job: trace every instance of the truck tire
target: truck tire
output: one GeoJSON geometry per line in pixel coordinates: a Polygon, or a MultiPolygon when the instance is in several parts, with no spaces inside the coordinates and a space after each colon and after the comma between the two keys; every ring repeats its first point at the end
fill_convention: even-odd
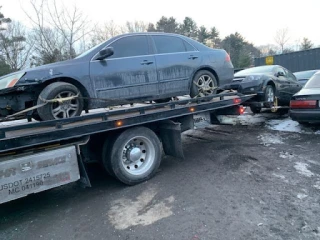
{"type": "Polygon", "coordinates": [[[37,109],[37,112],[41,120],[50,120],[68,118],[78,116],[80,115],[82,111],[84,106],[82,96],[78,88],[71,84],[63,82],[54,82],[44,88],[40,94],[37,103],[39,105],[45,102],[41,99],[49,100],[57,98],[61,98],[74,96],[79,93],[79,97],[71,100],[65,101],[61,103],[56,102],[54,103],[49,103],[44,106],[37,109]]]}
{"type": "Polygon", "coordinates": [[[204,94],[205,96],[209,96],[214,94],[216,93],[216,89],[211,89],[210,91],[210,88],[216,87],[218,86],[217,81],[214,75],[210,72],[206,70],[199,70],[195,75],[192,80],[190,92],[190,97],[193,98],[199,95],[200,92],[204,94]]]}
{"type": "Polygon", "coordinates": [[[103,163],[107,171],[122,182],[128,185],[134,185],[146,181],[154,176],[161,162],[161,144],[157,135],[151,130],[145,127],[134,127],[124,131],[117,136],[114,141],[107,141],[108,149],[104,149],[103,163]]]}

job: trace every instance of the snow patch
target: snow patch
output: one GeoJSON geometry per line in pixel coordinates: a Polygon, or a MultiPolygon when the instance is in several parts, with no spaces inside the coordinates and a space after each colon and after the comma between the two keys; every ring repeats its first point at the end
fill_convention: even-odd
{"type": "Polygon", "coordinates": [[[238,116],[239,123],[242,125],[260,125],[266,121],[266,118],[264,116],[257,114],[259,115],[242,115],[238,116]]]}
{"type": "Polygon", "coordinates": [[[298,162],[297,161],[294,167],[297,171],[300,174],[305,176],[310,177],[314,176],[314,173],[310,171],[307,167],[308,167],[310,166],[306,163],[298,162]]]}
{"type": "Polygon", "coordinates": [[[280,136],[272,134],[266,133],[268,134],[263,134],[258,136],[258,140],[259,138],[261,142],[266,146],[270,146],[272,144],[283,144],[282,138],[280,136]]]}
{"type": "Polygon", "coordinates": [[[309,196],[305,194],[299,194],[298,193],[297,198],[301,200],[309,196]]]}
{"type": "Polygon", "coordinates": [[[274,130],[281,131],[293,132],[297,132],[299,133],[304,132],[298,122],[294,121],[290,119],[283,119],[281,120],[270,120],[266,122],[267,128],[274,130]]]}
{"type": "Polygon", "coordinates": [[[144,191],[138,196],[136,200],[124,198],[116,200],[111,203],[111,207],[108,213],[108,217],[113,226],[117,229],[120,230],[126,229],[133,226],[142,225],[144,226],[152,224],[157,221],[161,219],[166,218],[172,215],[173,213],[171,209],[175,198],[171,196],[161,201],[155,199],[157,192],[154,188],[149,188],[144,191]]]}
{"type": "Polygon", "coordinates": [[[284,159],[288,159],[289,158],[290,159],[294,157],[295,156],[291,153],[287,152],[285,152],[284,151],[280,153],[279,157],[284,159]]]}
{"type": "Polygon", "coordinates": [[[316,184],[313,185],[313,187],[319,190],[320,190],[320,181],[317,181],[316,184]]]}
{"type": "Polygon", "coordinates": [[[275,177],[282,179],[286,179],[284,178],[286,177],[280,174],[273,173],[272,175],[275,177]]]}

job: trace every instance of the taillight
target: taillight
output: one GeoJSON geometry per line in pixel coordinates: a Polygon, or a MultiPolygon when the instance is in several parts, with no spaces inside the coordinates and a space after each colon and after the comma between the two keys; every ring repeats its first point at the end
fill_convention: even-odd
{"type": "Polygon", "coordinates": [[[241,103],[241,99],[237,97],[238,98],[234,98],[233,100],[234,104],[240,104],[241,103]]]}
{"type": "Polygon", "coordinates": [[[316,108],[316,105],[317,101],[315,100],[291,100],[290,103],[290,108],[296,109],[300,108],[298,109],[307,109],[316,108]]]}
{"type": "Polygon", "coordinates": [[[231,61],[230,56],[227,52],[226,54],[225,62],[226,60],[226,62],[230,62],[231,61]]]}
{"type": "Polygon", "coordinates": [[[241,115],[245,112],[245,108],[242,106],[240,106],[239,109],[239,114],[241,115]]]}

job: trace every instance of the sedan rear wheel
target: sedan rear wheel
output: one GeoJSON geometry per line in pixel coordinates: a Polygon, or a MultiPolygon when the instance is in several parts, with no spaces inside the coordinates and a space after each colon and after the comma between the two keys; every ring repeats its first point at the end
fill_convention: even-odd
{"type": "Polygon", "coordinates": [[[217,83],[217,81],[214,75],[210,72],[206,70],[200,70],[194,77],[191,86],[190,95],[192,98],[197,97],[203,97],[212,95],[216,93],[217,83]]]}

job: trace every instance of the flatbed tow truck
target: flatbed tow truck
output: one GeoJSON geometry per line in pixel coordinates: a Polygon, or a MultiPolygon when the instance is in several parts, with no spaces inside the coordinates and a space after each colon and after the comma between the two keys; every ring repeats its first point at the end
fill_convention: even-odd
{"type": "Polygon", "coordinates": [[[26,122],[17,124],[13,123],[0,125],[0,204],[32,194],[77,181],[84,187],[92,187],[86,171],[86,163],[98,161],[109,174],[127,185],[135,185],[153,177],[161,163],[162,153],[179,158],[184,158],[181,139],[181,133],[194,127],[194,115],[205,114],[211,124],[219,124],[219,115],[240,115],[243,111],[242,104],[250,99],[253,95],[244,95],[233,92],[229,92],[209,96],[183,100],[170,101],[166,103],[150,104],[113,110],[90,113],[77,117],[40,122],[26,122]]]}

